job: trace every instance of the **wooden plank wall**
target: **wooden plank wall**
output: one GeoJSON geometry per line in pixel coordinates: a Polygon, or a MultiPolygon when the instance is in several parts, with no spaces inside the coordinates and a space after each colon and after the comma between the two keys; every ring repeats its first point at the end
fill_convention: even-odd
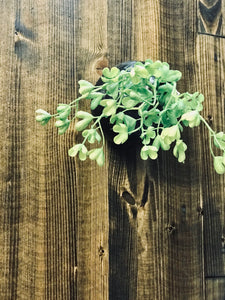
{"type": "Polygon", "coordinates": [[[109,142],[106,148],[106,166],[100,169],[93,161],[81,162],[68,157],[66,150],[81,139],[72,126],[66,135],[58,137],[54,127],[43,128],[34,121],[34,110],[41,107],[53,112],[58,102],[71,102],[77,95],[77,81],[82,78],[96,82],[102,68],[128,60],[158,59],[169,62],[171,67],[182,71],[183,77],[179,84],[180,91],[201,92],[205,95],[204,115],[217,131],[225,130],[224,106],[225,36],[225,2],[221,0],[191,0],[187,1],[171,0],[83,0],[38,0],[1,0],[0,5],[0,87],[0,123],[2,131],[0,145],[0,185],[1,196],[0,207],[0,299],[7,299],[144,300],[210,300],[225,300],[225,203],[224,176],[215,175],[208,147],[208,135],[203,127],[185,131],[185,140],[189,145],[186,164],[180,166],[170,153],[161,153],[157,162],[141,161],[138,154],[139,144],[134,144],[129,147],[115,147],[109,142]]]}

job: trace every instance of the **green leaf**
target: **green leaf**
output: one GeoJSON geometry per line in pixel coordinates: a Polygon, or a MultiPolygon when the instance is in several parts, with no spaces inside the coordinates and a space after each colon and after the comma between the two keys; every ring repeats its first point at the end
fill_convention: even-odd
{"type": "Polygon", "coordinates": [[[76,117],[82,119],[87,119],[92,120],[93,118],[92,114],[89,113],[85,111],[79,111],[76,113],[76,117]]]}
{"type": "Polygon", "coordinates": [[[170,149],[170,144],[166,144],[162,138],[160,138],[160,146],[162,150],[167,151],[170,149]]]}
{"type": "Polygon", "coordinates": [[[148,127],[146,131],[142,133],[141,137],[142,139],[142,143],[145,144],[149,144],[151,139],[154,139],[156,135],[155,130],[155,128],[151,126],[149,127],[148,127]]]}
{"type": "Polygon", "coordinates": [[[178,125],[176,125],[166,128],[163,129],[161,135],[162,140],[165,144],[170,145],[173,141],[181,139],[180,138],[180,131],[178,125]]]}
{"type": "Polygon", "coordinates": [[[93,117],[90,113],[83,111],[79,111],[76,113],[76,117],[82,119],[84,120],[82,120],[77,122],[75,125],[76,130],[81,131],[85,129],[90,123],[93,119],[93,117]]]}
{"type": "Polygon", "coordinates": [[[162,74],[160,81],[163,82],[175,82],[180,80],[182,76],[182,73],[180,71],[176,70],[165,70],[162,74]]]}
{"type": "Polygon", "coordinates": [[[107,117],[115,114],[117,109],[117,104],[116,100],[109,99],[106,99],[102,100],[100,104],[105,107],[103,110],[102,114],[107,117]]]}
{"type": "Polygon", "coordinates": [[[159,150],[159,148],[160,148],[165,151],[168,151],[170,148],[170,144],[167,144],[165,143],[160,135],[157,135],[152,144],[154,146],[159,150]]]}
{"type": "Polygon", "coordinates": [[[82,161],[86,160],[88,152],[88,151],[85,145],[82,145],[82,146],[79,152],[79,159],[82,161]]]}
{"type": "Polygon", "coordinates": [[[36,109],[36,115],[37,113],[36,120],[36,121],[40,123],[43,126],[47,124],[51,118],[52,117],[49,113],[42,109],[38,109],[37,111],[36,109]]]}
{"type": "Polygon", "coordinates": [[[142,78],[147,78],[149,77],[149,73],[143,64],[139,63],[136,63],[138,64],[135,64],[134,69],[135,75],[140,76],[142,78]]]}
{"type": "Polygon", "coordinates": [[[75,145],[71,148],[70,148],[68,152],[69,156],[74,157],[79,153],[79,159],[82,161],[86,160],[88,152],[88,151],[85,145],[81,144],[77,144],[75,145]]]}
{"type": "Polygon", "coordinates": [[[124,114],[123,112],[119,112],[119,113],[112,115],[110,119],[110,123],[113,124],[116,122],[117,123],[122,123],[124,119],[124,114]]]}
{"type": "Polygon", "coordinates": [[[194,128],[192,127],[198,126],[199,126],[199,125],[201,121],[200,117],[199,112],[195,110],[196,111],[190,111],[182,115],[181,120],[185,120],[189,122],[189,127],[194,128]]]}
{"type": "Polygon", "coordinates": [[[139,84],[142,80],[143,79],[139,77],[141,76],[138,76],[135,72],[133,68],[130,73],[128,74],[130,74],[130,78],[133,84],[135,85],[139,84]]]}
{"type": "Polygon", "coordinates": [[[102,99],[105,95],[105,94],[101,92],[96,92],[94,89],[93,91],[89,93],[89,95],[85,98],[89,99],[93,99],[101,97],[102,99]]]}
{"type": "Polygon", "coordinates": [[[182,140],[178,140],[177,139],[176,144],[173,150],[173,153],[176,158],[178,158],[179,163],[180,162],[184,162],[185,160],[185,151],[187,150],[187,146],[182,140]]]}
{"type": "Polygon", "coordinates": [[[176,116],[177,114],[176,109],[169,109],[165,111],[162,115],[162,123],[163,125],[168,127],[169,126],[176,125],[178,121],[177,120],[177,116],[176,116]]]}
{"type": "Polygon", "coordinates": [[[216,133],[214,137],[214,143],[216,147],[224,151],[225,151],[225,133],[223,132],[218,132],[220,133],[216,133]]]}
{"type": "Polygon", "coordinates": [[[68,151],[69,156],[74,157],[75,157],[80,150],[82,146],[82,144],[78,144],[74,145],[72,148],[71,147],[68,151]]]}
{"type": "Polygon", "coordinates": [[[127,127],[128,129],[128,133],[133,131],[135,129],[136,123],[136,119],[130,116],[125,114],[124,117],[124,123],[127,127]]]}
{"type": "Polygon", "coordinates": [[[157,61],[155,61],[155,62],[146,66],[146,68],[151,75],[157,77],[155,78],[159,78],[159,81],[163,83],[168,82],[175,82],[181,79],[182,74],[180,71],[174,70],[169,70],[169,64],[165,62],[157,61]]]}
{"type": "Polygon", "coordinates": [[[107,92],[108,92],[107,94],[114,99],[116,99],[118,95],[118,84],[117,82],[113,83],[115,82],[112,83],[107,85],[106,88],[107,92]]]}
{"type": "Polygon", "coordinates": [[[151,105],[147,103],[143,103],[139,106],[138,111],[138,115],[143,118],[147,115],[150,114],[150,111],[148,111],[150,106],[151,105]]]}
{"type": "Polygon", "coordinates": [[[82,95],[88,94],[87,95],[96,87],[93,84],[85,80],[82,80],[78,81],[79,86],[80,84],[79,93],[82,95]]]}
{"type": "Polygon", "coordinates": [[[151,110],[146,112],[144,121],[144,125],[148,127],[152,125],[154,123],[158,123],[160,117],[159,116],[159,112],[161,112],[157,109],[154,108],[152,109],[151,110]]]}
{"type": "Polygon", "coordinates": [[[189,96],[191,96],[191,101],[189,98],[189,104],[192,110],[194,110],[201,111],[203,108],[202,102],[204,101],[204,96],[198,92],[195,93],[189,96]]]}
{"type": "Polygon", "coordinates": [[[198,112],[202,110],[203,108],[202,102],[204,101],[204,96],[198,92],[194,93],[195,94],[191,94],[187,92],[180,95],[179,98],[181,98],[185,105],[186,111],[186,112],[190,110],[194,110],[198,111],[198,112]]]}
{"type": "Polygon", "coordinates": [[[157,135],[154,139],[153,143],[151,144],[154,146],[159,150],[160,148],[160,143],[161,139],[160,135],[157,135]]]}
{"type": "Polygon", "coordinates": [[[97,109],[96,108],[100,103],[102,99],[105,95],[104,93],[98,92],[97,92],[94,91],[90,93],[86,98],[88,99],[92,99],[91,103],[90,107],[91,105],[91,110],[97,109]]]}
{"type": "Polygon", "coordinates": [[[93,119],[84,119],[80,121],[78,121],[75,125],[75,127],[77,131],[82,131],[89,125],[92,120],[93,119]]]}
{"type": "Polygon", "coordinates": [[[65,120],[58,119],[58,116],[57,118],[57,122],[56,120],[55,125],[58,129],[58,134],[61,135],[65,133],[65,132],[68,128],[70,124],[70,120],[67,119],[65,120]]]}
{"type": "Polygon", "coordinates": [[[167,144],[165,143],[160,135],[157,135],[154,140],[152,144],[154,146],[159,150],[159,148],[160,148],[165,151],[168,151],[170,148],[170,144],[167,144]]]}
{"type": "Polygon", "coordinates": [[[158,92],[161,93],[167,93],[171,94],[171,93],[173,90],[173,85],[170,83],[166,82],[166,83],[159,86],[158,88],[158,92]]]}
{"type": "Polygon", "coordinates": [[[113,126],[113,130],[116,134],[117,133],[119,134],[114,137],[114,143],[117,144],[123,144],[128,138],[128,129],[126,125],[124,124],[118,124],[113,126]]]}
{"type": "Polygon", "coordinates": [[[123,104],[125,108],[129,109],[135,107],[139,102],[139,100],[130,98],[131,97],[124,97],[122,100],[122,104],[123,104]]]}
{"type": "Polygon", "coordinates": [[[142,147],[141,152],[140,154],[142,159],[144,160],[148,160],[146,159],[151,158],[153,160],[155,160],[158,156],[157,150],[158,151],[157,147],[153,146],[148,146],[146,145],[142,147]]]}
{"type": "Polygon", "coordinates": [[[59,104],[57,108],[57,112],[59,113],[59,118],[62,120],[68,119],[67,118],[70,114],[71,110],[71,106],[67,104],[59,104]]]}
{"type": "Polygon", "coordinates": [[[94,98],[91,102],[91,107],[90,105],[91,109],[91,110],[95,110],[99,105],[102,99],[102,96],[101,96],[94,98]]]}
{"type": "Polygon", "coordinates": [[[141,95],[138,93],[136,92],[138,91],[132,90],[128,90],[127,92],[131,99],[135,100],[139,102],[141,99],[141,95]]]}
{"type": "Polygon", "coordinates": [[[88,152],[89,158],[92,160],[96,160],[96,161],[99,166],[103,166],[104,164],[104,159],[105,161],[103,148],[95,148],[97,149],[93,149],[88,152]]]}
{"type": "Polygon", "coordinates": [[[59,105],[58,103],[57,111],[58,113],[62,113],[63,112],[69,108],[70,108],[70,105],[61,103],[59,105]]]}
{"type": "Polygon", "coordinates": [[[102,74],[102,75],[108,79],[111,79],[117,77],[119,75],[120,71],[117,67],[112,67],[110,71],[109,68],[104,68],[102,74]]]}
{"type": "Polygon", "coordinates": [[[220,173],[220,175],[225,173],[225,157],[223,156],[215,156],[214,159],[214,166],[215,170],[219,175],[220,173]]]}
{"type": "Polygon", "coordinates": [[[163,66],[162,62],[158,60],[153,63],[146,66],[146,68],[151,76],[156,76],[154,77],[159,78],[162,74],[162,72],[163,68],[168,69],[169,69],[168,66],[163,66]]]}
{"type": "Polygon", "coordinates": [[[96,141],[100,142],[101,141],[101,137],[97,131],[96,129],[87,129],[82,132],[82,136],[85,138],[87,137],[89,143],[93,144],[96,141]]]}

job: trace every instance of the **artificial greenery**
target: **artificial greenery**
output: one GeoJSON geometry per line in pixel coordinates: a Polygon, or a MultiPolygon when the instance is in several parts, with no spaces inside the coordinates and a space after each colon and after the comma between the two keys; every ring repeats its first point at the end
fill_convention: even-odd
{"type": "Polygon", "coordinates": [[[217,173],[221,174],[225,173],[225,134],[221,132],[216,133],[199,113],[203,108],[204,96],[198,92],[191,94],[187,92],[181,94],[177,91],[176,86],[182,75],[180,71],[174,70],[170,70],[169,63],[147,59],[145,62],[137,62],[131,67],[124,70],[121,70],[116,67],[110,69],[104,68],[102,75],[102,84],[97,86],[87,81],[83,80],[79,81],[79,92],[81,96],[73,101],[69,104],[58,104],[57,113],[52,115],[41,109],[37,110],[36,120],[43,125],[47,124],[51,118],[55,118],[55,125],[58,129],[59,135],[64,134],[74,120],[75,122],[75,130],[82,132],[83,142],[75,145],[67,151],[71,157],[78,155],[80,160],[85,160],[88,156],[91,160],[95,160],[100,167],[104,164],[104,146],[105,142],[104,129],[102,126],[102,119],[107,118],[115,135],[113,139],[115,144],[122,144],[126,142],[131,135],[138,133],[142,143],[140,155],[143,160],[152,159],[156,159],[160,148],[163,150],[168,150],[173,146],[173,154],[182,164],[185,160],[185,152],[187,149],[187,145],[181,138],[184,126],[191,127],[199,126],[201,122],[205,125],[209,132],[209,139],[210,149],[214,162],[214,167],[217,173]],[[79,101],[90,101],[90,112],[79,110],[79,101]],[[215,155],[213,151],[213,145],[221,151],[221,155],[215,155]],[[96,148],[88,150],[88,144],[95,144],[100,145],[96,148]],[[101,107],[98,115],[92,112],[101,107]],[[72,113],[73,116],[69,118],[72,113]]]}

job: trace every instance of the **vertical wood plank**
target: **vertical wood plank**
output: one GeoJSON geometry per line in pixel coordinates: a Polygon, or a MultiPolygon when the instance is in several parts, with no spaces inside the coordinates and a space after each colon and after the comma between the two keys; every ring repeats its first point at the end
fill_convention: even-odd
{"type": "Polygon", "coordinates": [[[91,2],[84,3],[83,8],[73,1],[61,1],[37,2],[22,0],[15,3],[2,1],[0,5],[4,14],[1,19],[3,31],[1,43],[1,98],[3,105],[1,109],[1,120],[4,130],[4,139],[1,143],[3,166],[1,176],[1,189],[3,193],[1,204],[1,244],[5,246],[1,258],[1,296],[5,299],[75,299],[95,298],[100,299],[107,299],[108,271],[107,247],[108,235],[107,222],[108,218],[107,201],[107,183],[106,169],[101,170],[93,164],[80,167],[67,154],[68,149],[76,140],[73,127],[66,136],[58,137],[55,129],[50,126],[44,130],[35,122],[34,111],[41,106],[52,113],[59,102],[69,102],[75,98],[77,77],[94,74],[88,78],[94,82],[98,78],[95,62],[106,53],[106,7],[101,0],[92,9],[102,13],[98,15],[92,14],[90,24],[86,23],[87,10],[91,2]],[[85,55],[83,49],[90,48],[85,42],[95,45],[89,61],[78,59],[85,55]],[[81,34],[81,19],[87,25],[81,34]],[[75,44],[83,39],[82,46],[75,44]],[[96,29],[93,35],[93,24],[96,29]],[[77,290],[77,283],[81,284],[77,290]],[[87,278],[82,274],[88,274],[87,278]]]}
{"type": "MultiPolygon", "coordinates": [[[[202,219],[199,215],[198,208],[202,203],[202,193],[200,185],[201,174],[200,169],[200,161],[196,165],[194,157],[200,154],[197,148],[192,145],[191,149],[195,154],[191,160],[191,156],[186,163],[192,166],[178,166],[171,153],[162,155],[157,165],[153,167],[149,165],[144,167],[131,151],[135,150],[138,154],[138,147],[127,149],[113,150],[114,158],[110,156],[110,172],[114,175],[110,181],[109,199],[110,203],[110,261],[110,298],[127,299],[179,299],[183,297],[190,299],[202,299],[203,295],[202,223],[202,219]],[[132,196],[135,202],[135,206],[126,203],[121,196],[125,187],[128,194],[132,196]],[[119,245],[123,245],[124,250],[121,254],[119,245]],[[129,257],[125,256],[126,251],[130,252],[129,257]],[[121,261],[126,262],[121,269],[121,261]],[[141,205],[143,196],[145,205],[141,205]],[[135,216],[130,211],[136,211],[135,216]],[[178,280],[185,277],[183,281],[178,280]]],[[[154,22],[156,22],[157,15],[161,30],[160,35],[155,35],[158,42],[145,44],[146,39],[152,42],[153,38],[147,28],[151,28],[151,19],[144,18],[143,10],[135,10],[136,25],[140,19],[142,23],[135,35],[135,42],[134,57],[138,59],[144,59],[160,53],[159,58],[174,64],[171,66],[186,71],[186,79],[194,73],[194,55],[189,54],[195,51],[194,39],[197,35],[193,33],[196,25],[196,19],[194,14],[196,10],[194,3],[186,5],[182,3],[155,3],[149,4],[139,1],[136,7],[153,7],[156,12],[154,22]],[[188,30],[184,25],[190,23],[188,30]]],[[[199,139],[199,131],[186,135],[186,139],[199,139]]],[[[183,81],[180,89],[188,88],[183,81]]],[[[116,52],[115,56],[121,54],[116,52]]],[[[191,82],[193,87],[193,78],[191,82]]]]}
{"type": "MultiPolygon", "coordinates": [[[[109,178],[108,186],[109,208],[109,299],[128,300],[136,299],[137,287],[137,258],[136,247],[137,243],[136,226],[136,212],[137,208],[135,204],[130,205],[122,196],[126,194],[128,198],[134,199],[137,185],[136,178],[136,146],[133,144],[130,150],[126,147],[114,147],[110,142],[109,147],[109,178]]],[[[109,60],[109,65],[112,66],[124,61],[133,60],[135,43],[134,38],[134,34],[135,28],[133,27],[135,2],[125,0],[121,1],[117,1],[108,0],[108,38],[109,60]]]]}
{"type": "Polygon", "coordinates": [[[1,255],[1,299],[17,299],[41,297],[45,296],[44,284],[45,274],[45,197],[44,165],[43,167],[44,153],[37,153],[41,137],[37,132],[37,139],[34,138],[36,127],[34,120],[35,101],[38,97],[38,90],[34,86],[40,86],[40,78],[38,74],[40,64],[39,47],[37,40],[37,29],[39,21],[35,12],[39,9],[26,4],[22,13],[24,2],[2,1],[0,5],[2,13],[1,23],[1,67],[0,71],[1,83],[1,115],[3,135],[1,142],[1,172],[1,189],[2,193],[1,204],[1,245],[3,245],[3,251],[1,255]]]}
{"type": "MultiPolygon", "coordinates": [[[[200,135],[199,130],[184,132],[184,138],[189,146],[185,165],[179,165],[173,157],[172,153],[161,153],[156,166],[147,166],[148,195],[144,210],[141,206],[137,213],[139,239],[138,248],[138,299],[204,299],[203,261],[202,218],[197,211],[202,204],[201,171],[200,167],[201,161],[201,151],[193,142],[200,143],[200,135]]],[[[159,1],[159,26],[160,30],[158,38],[158,59],[169,62],[172,68],[182,70],[183,78],[177,88],[182,92],[187,90],[195,92],[197,79],[196,72],[196,44],[196,3],[192,1],[185,2],[175,1],[159,1]]],[[[152,50],[137,41],[136,43],[140,49],[139,53],[144,53],[144,58],[151,57],[152,50]]],[[[148,20],[142,29],[151,27],[148,20]]],[[[138,170],[137,177],[142,175],[141,170],[138,170]]],[[[146,37],[147,41],[151,39],[150,33],[146,37]]]]}
{"type": "MultiPolygon", "coordinates": [[[[204,242],[205,264],[205,276],[210,277],[221,276],[225,275],[225,268],[224,245],[223,239],[225,231],[225,217],[224,188],[225,184],[224,180],[224,176],[220,176],[215,173],[212,167],[212,159],[210,155],[207,135],[204,131],[202,131],[205,151],[202,153],[203,157],[203,169],[204,175],[202,183],[203,184],[204,214],[204,242]]],[[[205,117],[209,119],[211,125],[217,132],[224,131],[225,125],[224,113],[225,109],[224,102],[225,95],[224,82],[224,69],[225,45],[223,39],[200,35],[197,42],[199,66],[199,85],[205,96],[205,106],[204,113],[205,117]]]]}
{"type": "MultiPolygon", "coordinates": [[[[52,123],[44,129],[36,124],[36,129],[42,137],[39,138],[38,153],[44,149],[43,157],[44,173],[44,195],[46,219],[44,225],[44,245],[45,263],[44,267],[45,275],[43,286],[44,292],[44,297],[48,299],[68,299],[73,296],[76,300],[76,277],[75,270],[77,262],[76,259],[76,229],[74,221],[76,211],[76,207],[74,187],[75,183],[74,166],[69,159],[67,155],[68,136],[58,137],[57,131],[52,127],[52,123]]],[[[31,10],[36,8],[35,13],[40,17],[37,29],[37,41],[39,48],[40,62],[40,66],[38,75],[40,84],[37,88],[37,96],[35,108],[41,107],[52,113],[55,109],[57,103],[70,101],[75,95],[75,89],[74,85],[75,77],[74,71],[75,66],[74,53],[74,47],[75,43],[74,36],[75,26],[73,17],[75,8],[72,1],[49,1],[48,3],[42,2],[35,7],[35,4],[31,5],[31,10]]],[[[23,6],[28,4],[24,2],[20,4],[23,12],[23,6]]]]}
{"type": "MultiPolygon", "coordinates": [[[[1,221],[0,234],[2,249],[0,259],[1,279],[1,293],[2,297],[15,299],[17,287],[16,276],[18,264],[18,244],[19,240],[18,235],[18,222],[19,192],[20,188],[16,184],[16,176],[20,174],[14,174],[14,166],[17,165],[17,170],[21,163],[21,158],[19,162],[18,152],[13,155],[13,148],[15,148],[16,131],[15,128],[15,119],[12,112],[17,107],[18,109],[18,98],[16,101],[15,90],[15,85],[13,73],[14,69],[13,63],[14,53],[14,19],[15,9],[12,4],[1,3],[1,9],[3,12],[3,18],[1,18],[1,36],[2,34],[0,55],[1,61],[1,70],[0,74],[1,86],[1,105],[0,109],[2,134],[0,156],[1,154],[1,207],[0,211],[1,221]],[[8,23],[4,26],[3,21],[8,16],[8,23]],[[9,120],[13,120],[11,124],[9,124],[9,120]],[[8,138],[10,135],[11,139],[8,138]]],[[[21,139],[17,139],[17,143],[18,147],[21,146],[21,139]]]]}
{"type": "MultiPolygon", "coordinates": [[[[92,161],[81,162],[77,161],[76,166],[77,220],[77,299],[96,299],[103,300],[108,299],[108,198],[107,185],[108,181],[107,160],[105,166],[101,168],[92,161]]],[[[78,80],[82,78],[95,83],[99,76],[99,68],[104,67],[107,62],[107,1],[97,0],[98,1],[85,0],[76,3],[79,11],[76,15],[79,21],[76,30],[77,52],[76,59],[78,80]]],[[[75,137],[73,143],[77,143],[82,139],[81,134],[75,134],[74,128],[72,131],[75,137]]],[[[80,108],[86,110],[90,109],[90,105],[87,103],[80,108]]]]}

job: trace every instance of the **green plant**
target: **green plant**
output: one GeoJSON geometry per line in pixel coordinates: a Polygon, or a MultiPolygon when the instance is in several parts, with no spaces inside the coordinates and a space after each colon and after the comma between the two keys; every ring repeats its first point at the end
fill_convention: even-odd
{"type": "Polygon", "coordinates": [[[76,120],[75,125],[75,129],[82,132],[83,142],[75,145],[69,149],[68,153],[71,157],[78,155],[80,160],[85,160],[88,156],[91,160],[95,160],[100,167],[104,164],[104,147],[105,139],[101,121],[105,118],[107,118],[115,135],[113,140],[115,144],[124,144],[132,134],[139,134],[142,144],[140,155],[143,160],[157,158],[159,149],[168,150],[173,146],[173,155],[181,162],[185,162],[185,153],[187,146],[181,138],[181,134],[184,126],[191,127],[199,126],[201,122],[205,125],[209,132],[209,137],[210,151],[214,160],[214,167],[217,173],[221,174],[225,173],[225,134],[221,132],[216,133],[199,113],[203,108],[204,96],[198,92],[191,94],[187,92],[180,94],[176,88],[177,82],[181,77],[181,72],[176,70],[170,70],[168,63],[159,61],[154,61],[148,59],[144,62],[137,62],[131,67],[121,70],[116,67],[109,69],[105,67],[101,78],[103,83],[98,87],[89,82],[84,80],[79,81],[79,92],[81,96],[73,101],[69,104],[59,104],[57,108],[57,113],[52,115],[41,109],[37,110],[36,120],[45,126],[53,116],[60,135],[66,132],[72,121],[76,120]],[[79,102],[83,100],[90,101],[91,112],[79,110],[79,102]],[[212,148],[212,139],[215,147],[222,151],[220,156],[215,155],[212,148]],[[96,142],[101,145],[88,151],[87,144],[93,144],[96,142]],[[97,108],[101,108],[98,115],[91,113],[97,108]],[[68,118],[73,112],[73,117],[69,119],[68,118]]]}

